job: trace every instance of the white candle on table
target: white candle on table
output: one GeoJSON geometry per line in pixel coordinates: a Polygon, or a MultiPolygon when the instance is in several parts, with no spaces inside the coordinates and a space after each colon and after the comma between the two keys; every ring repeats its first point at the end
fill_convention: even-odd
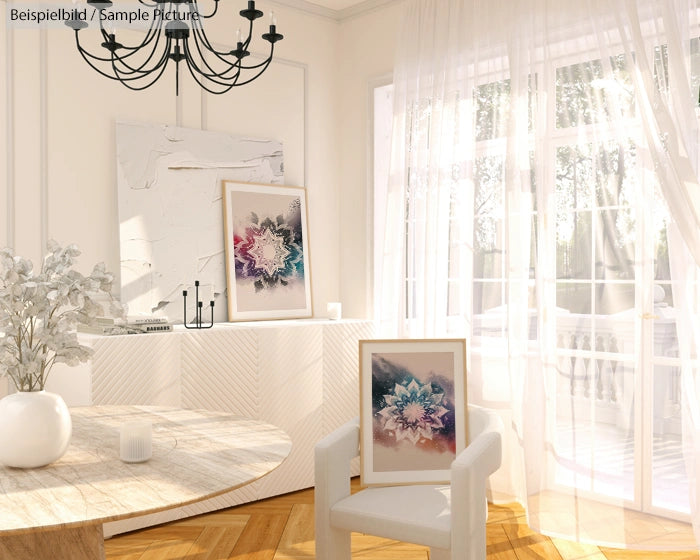
{"type": "Polygon", "coordinates": [[[342,306],[340,302],[329,302],[327,305],[327,314],[329,319],[334,320],[340,320],[342,313],[342,306]]]}
{"type": "Polygon", "coordinates": [[[120,459],[125,462],[142,462],[150,459],[152,452],[152,426],[151,422],[145,421],[130,421],[121,425],[120,430],[120,459]]]}

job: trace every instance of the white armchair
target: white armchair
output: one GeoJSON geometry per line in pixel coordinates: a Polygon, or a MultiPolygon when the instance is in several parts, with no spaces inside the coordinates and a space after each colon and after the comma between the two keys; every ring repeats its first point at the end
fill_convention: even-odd
{"type": "Polygon", "coordinates": [[[321,440],[315,447],[315,498],[316,560],[351,560],[350,534],[354,531],[431,547],[431,560],[482,560],[486,558],[486,528],[487,508],[485,491],[487,478],[500,466],[502,421],[495,412],[469,404],[468,410],[469,444],[451,464],[451,485],[410,485],[368,488],[350,495],[350,460],[359,454],[359,420],[355,419],[321,440]]]}

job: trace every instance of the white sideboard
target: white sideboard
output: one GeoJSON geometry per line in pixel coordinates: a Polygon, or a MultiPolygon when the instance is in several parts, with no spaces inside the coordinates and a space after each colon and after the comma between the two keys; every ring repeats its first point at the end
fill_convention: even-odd
{"type": "Polygon", "coordinates": [[[105,534],[110,535],[313,486],[313,447],[319,439],[359,413],[358,340],[375,336],[372,321],[346,319],[341,321],[319,320],[302,320],[217,324],[212,329],[194,330],[179,326],[172,333],[114,336],[83,336],[95,351],[91,362],[77,368],[59,368],[48,389],[61,393],[70,405],[97,404],[163,405],[226,411],[272,423],[287,432],[293,443],[292,453],[277,470],[255,483],[210,500],[175,510],[105,525],[105,534]]]}

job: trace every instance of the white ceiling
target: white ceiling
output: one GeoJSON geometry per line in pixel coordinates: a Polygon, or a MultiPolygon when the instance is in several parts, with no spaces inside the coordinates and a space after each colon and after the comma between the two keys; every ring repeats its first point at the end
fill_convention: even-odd
{"type": "Polygon", "coordinates": [[[399,0],[270,0],[271,2],[284,5],[310,13],[326,17],[340,21],[346,18],[356,16],[384,5],[392,3],[399,0]]]}
{"type": "Polygon", "coordinates": [[[364,2],[364,0],[309,0],[309,2],[326,8],[335,10],[340,11],[353,6],[360,4],[364,2]]]}

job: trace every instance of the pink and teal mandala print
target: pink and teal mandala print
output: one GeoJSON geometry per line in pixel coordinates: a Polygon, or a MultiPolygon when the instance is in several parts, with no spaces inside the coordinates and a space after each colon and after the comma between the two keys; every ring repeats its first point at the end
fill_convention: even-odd
{"type": "Polygon", "coordinates": [[[291,204],[287,216],[279,215],[275,218],[267,217],[261,219],[252,212],[245,227],[234,234],[235,275],[237,279],[252,281],[256,292],[287,286],[304,279],[303,242],[299,198],[291,204]]]}
{"type": "Polygon", "coordinates": [[[382,429],[386,432],[393,433],[396,441],[407,440],[416,445],[422,440],[433,440],[434,435],[445,427],[442,417],[450,411],[442,405],[444,394],[440,392],[434,392],[430,383],[422,384],[413,379],[407,385],[395,384],[393,393],[384,395],[385,405],[378,413],[383,422],[382,429]]]}

